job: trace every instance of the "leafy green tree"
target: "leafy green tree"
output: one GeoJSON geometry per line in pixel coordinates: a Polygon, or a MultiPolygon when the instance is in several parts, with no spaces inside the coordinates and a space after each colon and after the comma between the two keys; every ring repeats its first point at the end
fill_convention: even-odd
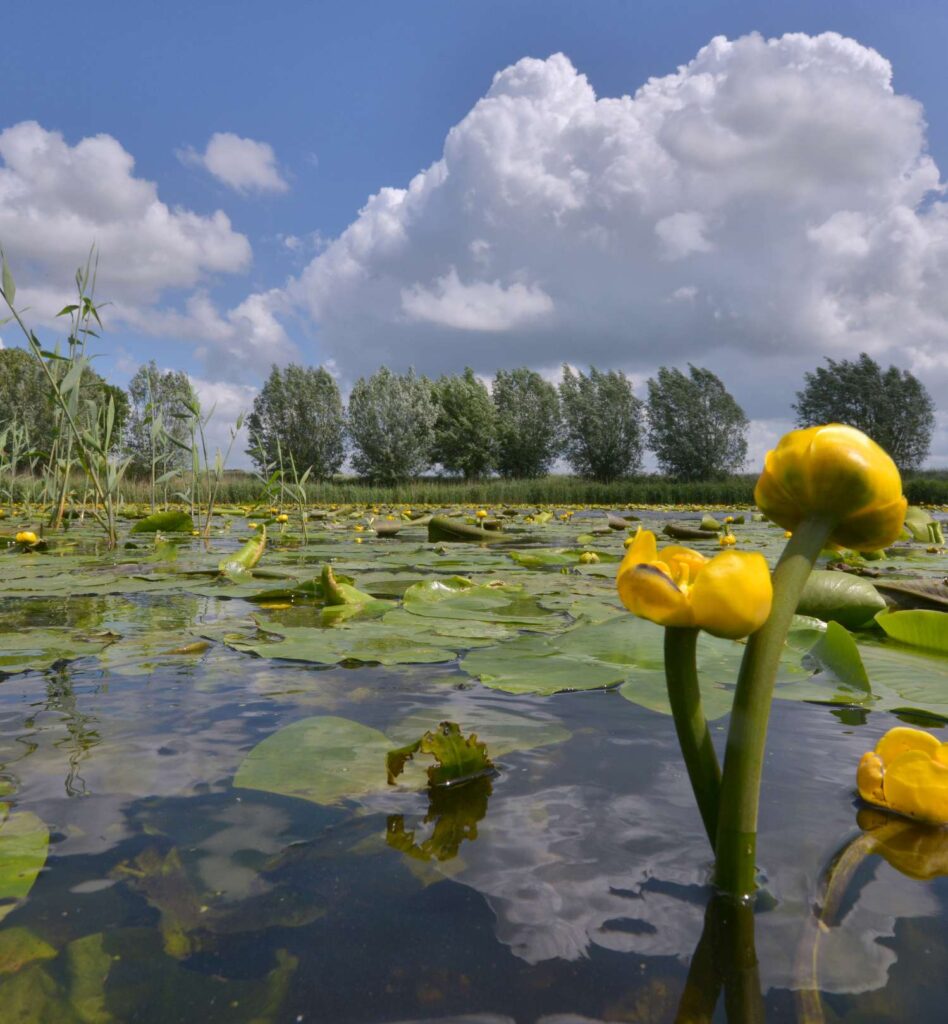
{"type": "Polygon", "coordinates": [[[481,478],[492,470],[496,452],[496,418],[494,406],[487,388],[468,366],[461,375],[445,375],[434,382],[434,395],[438,408],[434,431],[433,459],[450,472],[462,473],[465,479],[481,478]]]}
{"type": "Polygon", "coordinates": [[[154,360],[140,366],[128,385],[129,406],[127,426],[125,432],[125,452],[131,459],[130,472],[139,475],[151,472],[153,464],[163,472],[189,466],[190,426],[194,414],[192,410],[198,407],[197,399],[187,375],[182,371],[160,371],[154,360]]]}
{"type": "Polygon", "coordinates": [[[825,366],[804,374],[805,385],[796,395],[797,424],[802,427],[834,422],[846,424],[862,430],[888,452],[901,470],[915,469],[921,465],[929,453],[935,422],[933,401],[924,385],[912,374],[891,365],[886,371],[866,353],[861,353],[858,359],[837,361],[827,357],[825,366]]]}
{"type": "Polygon", "coordinates": [[[634,395],[632,384],[622,371],[603,371],[591,366],[588,376],[579,371],[575,373],[564,363],[559,393],[565,432],[564,455],[577,475],[601,481],[608,481],[631,475],[640,468],[643,454],[643,402],[634,395]]]}
{"type": "Polygon", "coordinates": [[[292,463],[301,477],[311,467],[311,479],[318,480],[329,479],[341,468],[345,457],[345,416],[338,385],[326,368],[304,367],[292,364],[282,369],[274,365],[266,382],[254,401],[247,423],[251,444],[248,453],[261,470],[281,463],[288,469],[292,463]]]}
{"type": "Polygon", "coordinates": [[[352,464],[359,475],[381,483],[392,483],[419,475],[430,466],[432,459],[432,435],[438,412],[431,381],[410,371],[406,374],[395,374],[383,366],[369,378],[360,378],[353,387],[348,403],[348,428],[353,447],[352,464]]]}
{"type": "MultiPolygon", "coordinates": [[[[60,419],[48,381],[36,356],[22,347],[0,348],[0,432],[14,422],[25,428],[31,449],[49,455],[57,433],[60,419]]],[[[80,417],[90,417],[89,400],[99,409],[106,406],[111,395],[115,406],[115,421],[113,431],[113,447],[119,447],[126,425],[129,408],[128,397],[123,389],[108,383],[89,366],[83,371],[80,389],[80,417]]],[[[64,372],[54,360],[51,364],[53,372],[64,372]]]]}
{"type": "Polygon", "coordinates": [[[681,480],[709,480],[743,468],[747,450],[746,434],[748,421],[742,409],[713,372],[689,364],[689,376],[675,368],[660,367],[656,378],[647,382],[648,445],[655,453],[662,471],[681,480]]]}
{"type": "Polygon", "coordinates": [[[560,405],[556,387],[534,371],[523,367],[509,371],[499,370],[493,380],[492,396],[497,418],[497,468],[502,476],[510,478],[531,478],[546,475],[561,448],[561,428],[560,405]]]}

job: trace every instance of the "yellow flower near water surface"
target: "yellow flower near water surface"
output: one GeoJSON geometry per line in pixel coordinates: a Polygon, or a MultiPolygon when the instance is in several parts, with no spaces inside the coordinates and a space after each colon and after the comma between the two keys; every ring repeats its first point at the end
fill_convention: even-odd
{"type": "Polygon", "coordinates": [[[792,431],[782,438],[775,449],[767,453],[764,469],[755,487],[755,502],[769,518],[787,530],[794,530],[803,520],[811,518],[825,519],[835,523],[830,540],[857,551],[877,550],[892,544],[900,534],[907,506],[898,469],[889,455],[860,430],[839,424],[829,424],[792,431]]]}
{"type": "Polygon", "coordinates": [[[658,551],[655,533],[640,529],[628,549],[617,573],[617,589],[624,606],[634,614],[664,626],[701,628],[714,635],[734,639],[745,637],[762,626],[770,614],[773,594],[770,572],[765,558],[757,552],[724,551],[709,559],[697,551],[673,544],[658,551]]]}
{"type": "Polygon", "coordinates": [[[929,824],[948,824],[948,744],[942,743],[934,736],[921,730],[905,727],[897,727],[888,731],[877,743],[875,750],[864,754],[857,770],[857,787],[862,798],[872,804],[929,824]]]}
{"type": "Polygon", "coordinates": [[[35,532],[31,531],[20,531],[15,536],[15,542],[23,544],[34,544],[38,543],[38,538],[35,532]]]}
{"type": "Polygon", "coordinates": [[[276,522],[279,523],[284,524],[288,522],[289,518],[288,514],[282,513],[276,516],[276,522]]]}

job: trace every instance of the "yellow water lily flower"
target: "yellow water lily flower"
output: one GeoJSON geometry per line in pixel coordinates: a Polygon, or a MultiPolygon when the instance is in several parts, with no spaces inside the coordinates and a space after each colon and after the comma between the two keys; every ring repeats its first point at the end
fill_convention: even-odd
{"type": "Polygon", "coordinates": [[[775,449],[767,453],[764,469],[755,487],[755,501],[768,518],[790,531],[806,518],[827,519],[835,524],[830,540],[857,551],[881,549],[893,543],[900,535],[907,506],[898,469],[889,455],[866,435],[857,429],[838,423],[792,431],[782,438],[775,449]]]}
{"type": "Polygon", "coordinates": [[[475,516],[479,519],[485,519],[488,515],[487,511],[483,509],[479,509],[475,512],[475,516]]]}
{"type": "Polygon", "coordinates": [[[282,513],[278,515],[277,514],[275,522],[279,523],[284,524],[288,522],[289,518],[288,514],[282,513]]]}
{"type": "Polygon", "coordinates": [[[585,551],[580,554],[578,559],[580,564],[595,564],[600,562],[599,555],[595,552],[589,551],[585,551]]]}
{"type": "Polygon", "coordinates": [[[38,538],[35,532],[31,531],[20,531],[15,536],[15,542],[25,544],[34,544],[38,543],[38,538]]]}
{"type": "Polygon", "coordinates": [[[728,547],[736,544],[736,536],[730,532],[719,534],[718,542],[720,547],[728,547]]]}
{"type": "Polygon", "coordinates": [[[701,628],[714,635],[734,639],[744,637],[760,628],[770,615],[773,593],[770,572],[764,556],[755,552],[724,551],[709,559],[697,551],[678,545],[671,545],[658,551],[654,532],[639,529],[619,567],[616,588],[625,607],[634,614],[664,626],[701,628]]]}
{"type": "Polygon", "coordinates": [[[936,737],[922,730],[905,727],[897,727],[888,731],[878,742],[875,749],[862,756],[857,772],[857,784],[860,795],[869,803],[929,824],[948,824],[948,744],[940,742],[936,737]]]}

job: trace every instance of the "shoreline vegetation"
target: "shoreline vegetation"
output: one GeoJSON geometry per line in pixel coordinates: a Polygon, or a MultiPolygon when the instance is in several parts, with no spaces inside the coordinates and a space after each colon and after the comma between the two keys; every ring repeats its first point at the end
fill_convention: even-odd
{"type": "MultiPolygon", "coordinates": [[[[306,505],[316,506],[325,504],[514,505],[631,505],[640,506],[691,505],[753,506],[754,473],[706,481],[680,481],[659,475],[645,475],[603,483],[571,475],[551,475],[529,479],[507,479],[494,477],[474,481],[441,477],[420,477],[395,484],[379,484],[359,478],[339,475],[328,481],[310,481],[306,488],[306,505]]],[[[259,477],[241,470],[225,470],[216,501],[231,505],[281,504],[276,488],[267,489],[259,477]]],[[[923,470],[904,478],[904,493],[912,505],[948,506],[948,470],[923,470]]],[[[36,503],[42,490],[42,477],[19,474],[15,480],[5,480],[2,499],[9,503],[36,503]]],[[[151,500],[151,484],[148,479],[124,479],[118,504],[144,505],[151,500]]],[[[164,481],[157,496],[162,506],[181,504],[180,493],[190,490],[189,474],[164,481]]],[[[81,477],[73,481],[77,493],[83,492],[81,477]]],[[[282,505],[296,504],[288,495],[282,505]]]]}

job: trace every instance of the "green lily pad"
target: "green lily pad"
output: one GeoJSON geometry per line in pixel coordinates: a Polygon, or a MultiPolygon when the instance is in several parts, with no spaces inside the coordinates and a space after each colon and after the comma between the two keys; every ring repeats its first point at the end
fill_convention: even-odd
{"type": "Polygon", "coordinates": [[[850,629],[858,628],[870,622],[876,614],[886,606],[884,598],[868,580],[848,573],[825,570],[814,570],[808,579],[797,607],[797,614],[816,617],[824,621],[835,621],[850,629]]]}
{"type": "Polygon", "coordinates": [[[185,532],[190,533],[194,528],[194,523],[192,517],[188,512],[181,510],[170,510],[154,513],[136,522],[130,530],[131,534],[151,533],[160,532],[164,533],[177,532],[185,532]]]}
{"type": "Polygon", "coordinates": [[[857,645],[850,633],[836,621],[829,621],[825,632],[810,650],[810,656],[831,672],[841,682],[860,691],[871,694],[871,685],[857,645]]]}
{"type": "Polygon", "coordinates": [[[888,636],[902,643],[933,650],[948,654],[948,612],[929,610],[908,610],[904,611],[884,611],[877,614],[874,618],[888,636]]]}

